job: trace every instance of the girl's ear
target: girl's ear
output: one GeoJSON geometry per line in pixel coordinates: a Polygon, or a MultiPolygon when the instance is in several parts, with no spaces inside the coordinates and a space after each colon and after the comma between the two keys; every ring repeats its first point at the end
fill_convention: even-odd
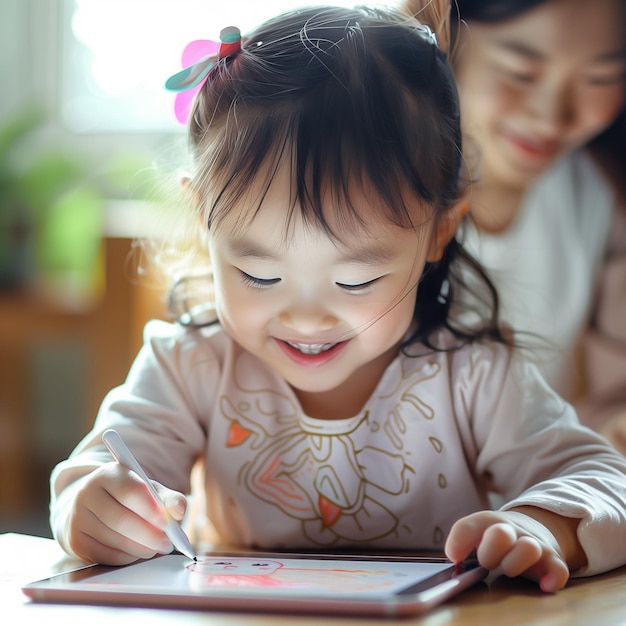
{"type": "Polygon", "coordinates": [[[438,262],[442,257],[446,247],[454,236],[463,218],[469,209],[469,194],[465,193],[454,205],[452,205],[438,221],[430,246],[426,261],[433,263],[438,262]]]}
{"type": "Polygon", "coordinates": [[[184,195],[191,201],[193,208],[198,211],[198,219],[201,225],[205,227],[205,222],[203,214],[200,209],[201,203],[201,197],[199,192],[192,190],[191,177],[188,173],[182,173],[178,178],[178,182],[183,191],[184,195]]]}
{"type": "Polygon", "coordinates": [[[178,182],[183,191],[185,196],[187,196],[192,203],[193,207],[197,209],[200,207],[201,198],[199,193],[192,191],[191,176],[187,173],[181,173],[178,178],[178,182]]]}

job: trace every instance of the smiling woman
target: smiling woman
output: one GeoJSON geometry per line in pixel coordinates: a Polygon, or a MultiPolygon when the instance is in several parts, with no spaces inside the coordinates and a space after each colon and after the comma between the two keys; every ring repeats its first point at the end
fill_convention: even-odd
{"type": "MultiPolygon", "coordinates": [[[[490,271],[502,297],[504,317],[519,331],[530,331],[547,340],[538,345],[534,356],[550,384],[578,407],[581,419],[605,435],[626,454],[626,210],[623,169],[626,157],[626,4],[623,0],[458,0],[453,3],[457,24],[454,71],[459,90],[464,133],[477,141],[483,159],[472,190],[470,215],[472,220],[464,242],[490,271]]],[[[417,14],[429,0],[405,0],[406,11],[417,14]]]]}

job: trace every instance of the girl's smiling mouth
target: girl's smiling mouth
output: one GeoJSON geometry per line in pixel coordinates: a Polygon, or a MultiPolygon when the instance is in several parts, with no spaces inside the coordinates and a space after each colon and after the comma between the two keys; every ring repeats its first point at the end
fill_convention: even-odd
{"type": "Polygon", "coordinates": [[[326,351],[334,347],[338,343],[313,343],[311,344],[286,341],[289,345],[304,354],[311,355],[316,355],[326,351]]]}
{"type": "Polygon", "coordinates": [[[348,344],[349,340],[331,343],[302,343],[276,339],[276,341],[283,351],[291,360],[300,365],[311,366],[319,366],[324,364],[333,358],[348,344]]]}

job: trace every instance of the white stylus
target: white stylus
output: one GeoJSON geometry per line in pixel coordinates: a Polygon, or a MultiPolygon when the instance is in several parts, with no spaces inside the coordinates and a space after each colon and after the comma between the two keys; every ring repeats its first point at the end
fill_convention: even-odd
{"type": "MultiPolygon", "coordinates": [[[[106,446],[119,464],[135,472],[145,483],[157,502],[165,508],[161,498],[149,478],[121,437],[117,431],[113,429],[108,429],[103,433],[102,438],[106,446]]],[[[177,521],[170,517],[170,520],[164,531],[168,538],[179,551],[190,559],[197,560],[194,550],[188,538],[180,525],[177,521]]]]}

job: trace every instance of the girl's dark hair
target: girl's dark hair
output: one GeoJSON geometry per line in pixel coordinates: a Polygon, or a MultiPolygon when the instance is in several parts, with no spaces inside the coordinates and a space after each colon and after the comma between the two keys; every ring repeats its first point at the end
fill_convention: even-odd
{"type": "MultiPolygon", "coordinates": [[[[291,164],[293,184],[289,218],[298,210],[306,221],[339,238],[326,219],[322,199],[329,193],[334,197],[340,225],[362,223],[359,208],[349,197],[355,181],[367,181],[384,216],[394,224],[411,229],[419,225],[429,209],[437,221],[458,200],[466,185],[461,176],[463,161],[458,101],[454,80],[446,55],[434,44],[419,22],[400,13],[364,8],[316,7],[289,12],[267,22],[246,36],[239,53],[219,61],[199,93],[191,113],[189,135],[194,161],[191,184],[210,229],[217,228],[233,206],[246,202],[250,207],[249,219],[253,218],[263,199],[249,197],[250,181],[267,178],[266,191],[280,164],[291,164]]],[[[440,262],[426,266],[420,285],[415,312],[417,330],[407,343],[421,341],[431,348],[432,333],[445,326],[463,341],[487,336],[506,343],[498,325],[498,299],[494,288],[481,268],[453,238],[440,262]],[[451,308],[457,297],[470,292],[478,277],[489,302],[482,322],[467,327],[452,319],[451,308]]]]}

